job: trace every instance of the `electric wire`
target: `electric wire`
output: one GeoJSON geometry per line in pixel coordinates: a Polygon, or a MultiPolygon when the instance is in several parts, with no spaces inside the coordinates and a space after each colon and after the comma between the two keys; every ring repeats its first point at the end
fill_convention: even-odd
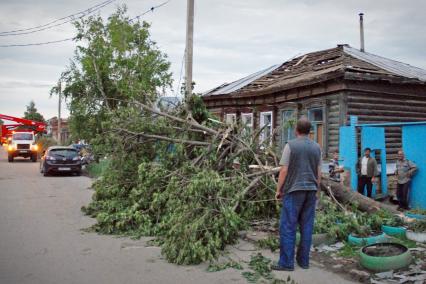
{"type": "Polygon", "coordinates": [[[4,45],[0,45],[0,48],[7,47],[16,47],[33,46],[37,46],[50,44],[63,42],[70,41],[75,39],[75,37],[71,38],[70,38],[58,40],[45,42],[36,43],[24,44],[16,44],[4,45]]]}
{"type": "MultiPolygon", "coordinates": [[[[0,45],[0,48],[19,47],[36,46],[45,45],[63,42],[70,41],[71,41],[77,38],[75,37],[71,37],[73,38],[68,38],[59,40],[43,42],[36,43],[22,44],[14,44],[0,45]]],[[[149,9],[143,13],[129,20],[130,23],[136,19],[139,19],[144,15],[152,11],[152,12],[156,9],[165,5],[171,1],[172,0],[168,0],[156,6],[154,6],[149,9]]],[[[114,1],[116,0],[112,0],[114,1]]]]}
{"type": "Polygon", "coordinates": [[[48,26],[44,25],[44,27],[32,30],[25,31],[13,33],[0,33],[0,37],[13,36],[24,35],[31,34],[39,32],[57,27],[71,22],[82,18],[86,16],[94,13],[98,11],[104,7],[112,3],[117,0],[110,0],[108,1],[102,5],[94,9],[86,10],[84,10],[89,12],[85,13],[84,12],[81,16],[74,18],[76,17],[71,17],[69,18],[65,21],[52,25],[48,25],[48,26]]]}
{"type": "Polygon", "coordinates": [[[134,20],[138,19],[146,14],[150,12],[152,12],[156,9],[161,7],[169,3],[172,0],[167,0],[169,1],[166,1],[158,5],[154,6],[153,6],[148,10],[137,16],[129,20],[129,22],[133,22],[134,20]]]}
{"type": "Polygon", "coordinates": [[[45,24],[29,28],[20,29],[0,32],[0,36],[5,36],[5,34],[15,35],[15,33],[23,32],[33,30],[40,29],[51,25],[56,23],[67,19],[70,18],[73,20],[75,19],[77,15],[83,14],[83,16],[87,14],[85,13],[89,13],[89,14],[93,12],[93,9],[98,10],[98,9],[110,4],[117,0],[109,0],[102,2],[86,9],[82,11],[63,17],[52,21],[45,24]]]}

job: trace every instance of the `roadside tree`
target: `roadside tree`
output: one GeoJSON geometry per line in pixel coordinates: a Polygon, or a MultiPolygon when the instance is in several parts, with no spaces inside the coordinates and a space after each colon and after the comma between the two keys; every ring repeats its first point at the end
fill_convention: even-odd
{"type": "Polygon", "coordinates": [[[35,102],[34,101],[30,101],[29,105],[26,106],[27,110],[24,112],[24,116],[23,118],[35,121],[41,122],[45,122],[45,120],[42,114],[40,114],[35,106],[35,102]]]}
{"type": "MultiPolygon", "coordinates": [[[[170,64],[167,60],[167,56],[158,49],[155,42],[151,40],[149,30],[150,25],[145,22],[131,21],[126,14],[126,6],[120,8],[105,21],[99,16],[94,16],[83,18],[74,24],[77,30],[76,40],[77,46],[75,53],[67,70],[62,73],[60,80],[64,86],[62,92],[68,104],[70,111],[70,129],[73,136],[94,143],[105,144],[105,135],[111,126],[111,121],[117,117],[117,112],[125,113],[129,101],[134,101],[146,103],[155,101],[159,95],[167,88],[171,86],[172,80],[169,70],[170,64]]],[[[56,87],[51,89],[51,94],[58,94],[60,90],[56,87]]]]}

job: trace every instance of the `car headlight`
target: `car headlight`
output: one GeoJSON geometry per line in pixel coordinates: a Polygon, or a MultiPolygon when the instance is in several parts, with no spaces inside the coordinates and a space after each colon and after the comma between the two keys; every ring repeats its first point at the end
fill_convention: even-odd
{"type": "Polygon", "coordinates": [[[81,157],[77,156],[73,158],[73,161],[78,161],[81,159],[79,158],[81,157]]]}
{"type": "Polygon", "coordinates": [[[8,147],[8,151],[14,151],[15,150],[15,146],[13,145],[9,145],[8,147]]]}
{"type": "Polygon", "coordinates": [[[46,156],[46,160],[56,160],[56,158],[51,156],[46,156]]]}
{"type": "Polygon", "coordinates": [[[39,148],[38,145],[34,144],[31,146],[31,149],[34,151],[38,151],[39,148]]]}

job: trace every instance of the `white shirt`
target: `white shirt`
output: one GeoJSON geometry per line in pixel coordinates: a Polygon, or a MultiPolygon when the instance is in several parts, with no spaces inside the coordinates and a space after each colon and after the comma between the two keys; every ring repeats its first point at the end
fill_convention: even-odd
{"type": "Polygon", "coordinates": [[[361,175],[365,175],[366,177],[367,173],[367,170],[368,158],[364,156],[362,159],[361,166],[361,175]]]}

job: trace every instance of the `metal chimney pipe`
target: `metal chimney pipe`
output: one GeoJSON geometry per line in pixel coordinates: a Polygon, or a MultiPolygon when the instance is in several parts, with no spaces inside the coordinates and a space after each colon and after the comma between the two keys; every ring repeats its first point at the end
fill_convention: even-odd
{"type": "Polygon", "coordinates": [[[364,27],[363,18],[364,14],[363,13],[359,13],[360,21],[360,50],[361,52],[365,52],[364,41],[364,27]]]}

